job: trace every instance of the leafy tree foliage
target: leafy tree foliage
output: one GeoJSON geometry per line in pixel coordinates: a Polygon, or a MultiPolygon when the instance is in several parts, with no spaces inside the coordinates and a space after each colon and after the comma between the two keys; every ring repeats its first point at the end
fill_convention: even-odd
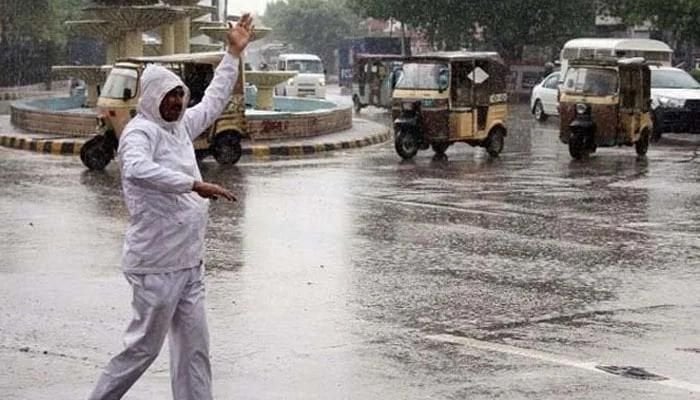
{"type": "Polygon", "coordinates": [[[430,0],[419,0],[408,2],[396,0],[348,0],[351,7],[362,15],[377,18],[393,17],[424,33],[437,49],[451,50],[460,48],[495,49],[508,59],[514,60],[521,59],[524,45],[534,45],[557,46],[572,37],[588,34],[593,30],[598,3],[594,0],[580,0],[572,2],[566,2],[559,0],[430,0]]]}
{"type": "Polygon", "coordinates": [[[334,52],[340,39],[358,34],[359,17],[346,7],[343,0],[289,0],[285,2],[268,3],[263,19],[263,23],[272,29],[272,37],[291,44],[301,52],[307,52],[319,55],[327,63],[333,59],[334,52]]]}
{"type": "Polygon", "coordinates": [[[26,0],[1,0],[0,5],[0,43],[15,43],[21,41],[49,41],[59,43],[65,42],[66,31],[63,22],[77,15],[83,0],[32,0],[30,5],[26,0]]]}
{"type": "Polygon", "coordinates": [[[627,24],[632,25],[650,22],[653,28],[666,33],[668,41],[675,47],[690,47],[700,44],[700,0],[604,0],[604,6],[610,15],[619,17],[627,24]]]}

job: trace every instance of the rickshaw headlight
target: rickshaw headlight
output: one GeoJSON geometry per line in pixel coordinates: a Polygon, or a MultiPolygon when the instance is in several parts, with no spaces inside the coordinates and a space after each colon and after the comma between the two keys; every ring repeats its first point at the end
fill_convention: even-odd
{"type": "Polygon", "coordinates": [[[663,96],[659,96],[661,97],[658,97],[658,104],[663,107],[674,108],[682,108],[684,105],[684,101],[680,99],[672,98],[663,96]]]}
{"type": "Polygon", "coordinates": [[[577,105],[576,103],[575,110],[577,115],[583,115],[588,113],[589,111],[589,106],[586,104],[582,103],[578,103],[577,105]]]}
{"type": "Polygon", "coordinates": [[[295,79],[291,78],[287,81],[287,85],[289,86],[293,86],[294,84],[294,80],[295,79]]]}

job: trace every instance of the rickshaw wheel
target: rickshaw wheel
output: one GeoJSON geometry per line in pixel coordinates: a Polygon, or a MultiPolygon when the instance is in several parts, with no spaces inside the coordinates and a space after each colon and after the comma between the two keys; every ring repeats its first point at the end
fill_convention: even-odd
{"type": "Polygon", "coordinates": [[[358,96],[353,96],[353,104],[355,113],[359,114],[361,112],[362,106],[362,105],[358,96]]]}
{"type": "Polygon", "coordinates": [[[240,144],[240,136],[236,133],[224,132],[217,135],[211,149],[212,155],[219,164],[235,164],[240,158],[242,154],[242,148],[240,144]]]}
{"type": "Polygon", "coordinates": [[[445,154],[446,150],[449,148],[450,144],[449,142],[435,142],[437,143],[432,143],[432,148],[434,152],[438,155],[442,155],[445,154]]]}
{"type": "Polygon", "coordinates": [[[486,145],[486,149],[488,153],[491,157],[498,157],[502,151],[504,146],[504,141],[505,133],[502,128],[496,128],[491,131],[488,137],[486,145]]]}
{"type": "Polygon", "coordinates": [[[114,156],[114,151],[108,146],[109,144],[104,135],[97,135],[84,143],[80,151],[80,159],[87,168],[91,170],[103,170],[110,162],[114,156]]]}
{"type": "Polygon", "coordinates": [[[544,111],[542,104],[540,100],[537,100],[534,106],[534,108],[533,112],[536,120],[540,122],[544,122],[547,120],[548,116],[544,111]]]}
{"type": "Polygon", "coordinates": [[[395,141],[395,149],[400,156],[404,159],[410,159],[414,157],[417,153],[419,145],[417,139],[414,134],[408,131],[401,129],[396,136],[395,141]]]}
{"type": "Polygon", "coordinates": [[[635,149],[638,156],[645,156],[648,150],[650,137],[648,129],[644,129],[641,133],[639,140],[635,143],[635,149]]]}
{"type": "Polygon", "coordinates": [[[569,151],[571,157],[577,160],[581,160],[589,154],[591,150],[587,145],[584,135],[578,134],[573,134],[570,138],[568,143],[569,151]]]}

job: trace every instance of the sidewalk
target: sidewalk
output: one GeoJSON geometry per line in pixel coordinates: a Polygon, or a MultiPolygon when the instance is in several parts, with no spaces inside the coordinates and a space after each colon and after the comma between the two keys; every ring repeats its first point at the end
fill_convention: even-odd
{"type": "MultiPolygon", "coordinates": [[[[338,150],[362,147],[385,142],[391,138],[392,132],[390,128],[381,124],[360,118],[353,118],[353,125],[351,129],[336,133],[301,139],[279,140],[261,140],[255,141],[245,140],[241,141],[243,154],[258,159],[265,159],[271,156],[298,156],[338,150]]],[[[91,137],[70,137],[55,135],[26,132],[11,125],[9,116],[3,114],[0,118],[0,146],[18,149],[61,155],[79,155],[83,143],[91,137]]]]}

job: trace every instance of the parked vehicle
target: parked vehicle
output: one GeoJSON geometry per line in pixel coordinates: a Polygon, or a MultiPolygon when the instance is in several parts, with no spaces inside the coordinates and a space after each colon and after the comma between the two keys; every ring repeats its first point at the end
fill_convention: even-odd
{"type": "Polygon", "coordinates": [[[400,55],[410,55],[411,44],[410,37],[402,38],[396,35],[391,37],[381,36],[350,37],[342,39],[338,42],[337,51],[338,82],[341,88],[351,91],[352,86],[355,60],[357,54],[400,55]]]}
{"type": "Polygon", "coordinates": [[[661,138],[663,133],[700,133],[700,84],[688,73],[680,69],[669,67],[651,67],[651,92],[654,126],[652,140],[655,141],[661,138]]]}
{"type": "Polygon", "coordinates": [[[569,147],[569,152],[573,159],[581,159],[596,151],[597,147],[606,147],[628,145],[634,145],[638,156],[645,156],[653,128],[650,104],[650,90],[651,74],[649,66],[642,58],[620,60],[616,59],[603,60],[599,59],[571,60],[561,88],[560,103],[560,140],[569,147]]]}
{"type": "MultiPolygon", "coordinates": [[[[115,156],[119,138],[128,121],[136,115],[136,108],[139,95],[139,80],[146,65],[151,64],[163,65],[177,74],[190,89],[190,100],[188,108],[200,102],[214,74],[214,70],[223,57],[224,52],[180,54],[152,57],[136,57],[120,60],[112,68],[103,86],[97,103],[98,115],[98,133],[85,143],[81,150],[80,157],[84,165],[93,170],[103,170],[115,156]]],[[[241,138],[246,136],[244,76],[243,62],[241,61],[238,80],[234,86],[231,99],[225,110],[212,126],[193,142],[198,160],[211,154],[221,164],[236,164],[242,153],[240,142],[241,138]]]]}
{"type": "Polygon", "coordinates": [[[560,72],[558,71],[552,73],[547,76],[538,84],[532,90],[530,101],[530,109],[536,120],[542,122],[546,121],[549,116],[554,116],[558,115],[558,90],[560,78],[560,72]]]}
{"type": "Polygon", "coordinates": [[[311,97],[318,98],[325,98],[326,92],[325,70],[321,60],[318,56],[311,54],[280,54],[277,63],[277,69],[283,71],[298,71],[297,75],[286,82],[281,84],[276,87],[275,94],[282,96],[311,97]]]}
{"type": "Polygon", "coordinates": [[[357,55],[354,66],[352,89],[352,96],[355,112],[359,113],[361,109],[369,105],[384,108],[391,109],[392,94],[397,81],[402,73],[401,66],[404,57],[395,55],[357,55]]]}
{"type": "Polygon", "coordinates": [[[394,118],[395,140],[395,150],[404,159],[411,159],[418,151],[432,146],[436,155],[443,155],[450,145],[456,142],[463,142],[475,146],[485,147],[490,156],[497,157],[503,149],[506,130],[507,103],[506,82],[510,72],[497,52],[438,52],[409,57],[405,59],[401,76],[396,85],[393,95],[392,113],[394,118]]]}

